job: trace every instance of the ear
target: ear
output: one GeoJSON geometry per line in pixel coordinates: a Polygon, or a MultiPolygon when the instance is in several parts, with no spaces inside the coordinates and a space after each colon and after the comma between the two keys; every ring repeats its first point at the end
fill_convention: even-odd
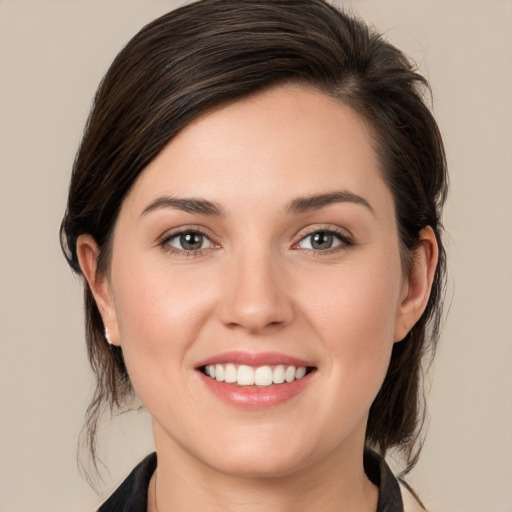
{"type": "Polygon", "coordinates": [[[435,234],[431,227],[427,226],[419,232],[420,243],[413,253],[413,260],[412,267],[409,274],[404,280],[402,287],[399,305],[395,322],[394,342],[402,341],[419,319],[423,313],[427,305],[438,260],[438,246],[435,234]]]}
{"type": "Polygon", "coordinates": [[[105,273],[98,270],[97,264],[99,255],[99,249],[96,242],[92,236],[84,234],[78,237],[77,242],[77,256],[82,273],[86,280],[93,295],[103,321],[105,328],[108,329],[108,341],[114,345],[120,345],[120,340],[116,312],[114,305],[109,279],[105,273]]]}

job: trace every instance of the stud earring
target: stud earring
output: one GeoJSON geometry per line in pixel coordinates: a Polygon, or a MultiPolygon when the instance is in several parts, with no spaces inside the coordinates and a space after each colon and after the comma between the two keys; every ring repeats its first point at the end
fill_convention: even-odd
{"type": "Polygon", "coordinates": [[[109,345],[112,345],[112,343],[110,339],[109,334],[108,328],[105,328],[104,334],[105,338],[109,345]]]}

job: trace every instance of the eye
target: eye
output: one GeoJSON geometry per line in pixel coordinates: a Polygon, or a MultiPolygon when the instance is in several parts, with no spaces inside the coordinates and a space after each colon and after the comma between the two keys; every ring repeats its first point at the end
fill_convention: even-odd
{"type": "Polygon", "coordinates": [[[341,246],[346,246],[351,245],[350,240],[342,234],[341,234],[334,231],[324,230],[313,232],[302,238],[297,245],[298,248],[319,251],[326,251],[341,246]]]}
{"type": "Polygon", "coordinates": [[[206,235],[198,231],[187,230],[170,236],[163,240],[162,245],[181,251],[190,252],[195,252],[215,246],[213,243],[206,235]]]}

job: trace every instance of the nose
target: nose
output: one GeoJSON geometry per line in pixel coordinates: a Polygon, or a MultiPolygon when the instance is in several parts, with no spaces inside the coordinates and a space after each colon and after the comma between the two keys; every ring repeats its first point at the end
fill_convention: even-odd
{"type": "Polygon", "coordinates": [[[260,334],[279,329],[287,325],[292,321],[294,314],[293,302],[291,297],[289,284],[286,273],[282,267],[271,254],[253,255],[248,256],[240,255],[233,260],[223,282],[223,297],[219,309],[219,315],[222,322],[228,327],[244,329],[253,334],[260,334]]]}

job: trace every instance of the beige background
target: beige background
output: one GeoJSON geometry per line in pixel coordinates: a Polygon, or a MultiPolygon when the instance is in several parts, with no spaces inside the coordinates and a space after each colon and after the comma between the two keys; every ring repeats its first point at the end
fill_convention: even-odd
{"type": "MultiPolygon", "coordinates": [[[[148,414],[128,414],[103,429],[103,453],[111,474],[106,476],[103,496],[98,497],[79,476],[76,465],[76,442],[92,383],[83,342],[80,285],[70,273],[59,251],[57,231],[64,208],[71,164],[95,88],[117,51],[143,24],[179,3],[165,0],[0,0],[0,236],[1,258],[0,293],[0,512],[92,511],[151,447],[148,414]]],[[[385,32],[390,39],[414,58],[433,84],[436,114],[446,141],[452,184],[445,220],[449,233],[450,277],[453,300],[434,368],[429,404],[431,423],[424,453],[410,480],[433,512],[512,512],[512,199],[512,0],[422,0],[361,0],[346,3],[385,32]]]]}

